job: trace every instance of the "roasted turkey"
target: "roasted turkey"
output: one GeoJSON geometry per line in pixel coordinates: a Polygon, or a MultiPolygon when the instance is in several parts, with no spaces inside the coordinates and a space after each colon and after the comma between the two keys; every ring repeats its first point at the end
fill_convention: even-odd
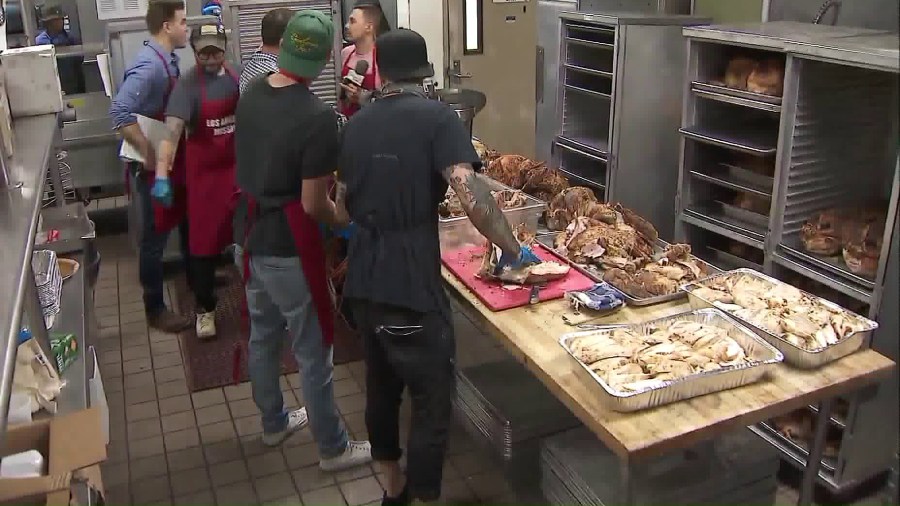
{"type": "Polygon", "coordinates": [[[568,187],[568,180],[557,170],[549,168],[544,163],[535,161],[520,155],[501,155],[495,159],[487,166],[486,175],[512,188],[521,190],[528,194],[546,202],[568,187]]]}
{"type": "Polygon", "coordinates": [[[724,76],[724,85],[728,87],[742,90],[746,90],[749,77],[754,70],[758,65],[756,61],[745,57],[737,57],[732,59],[728,62],[724,76]]]}
{"type": "Polygon", "coordinates": [[[563,230],[574,220],[579,217],[586,217],[609,224],[616,224],[617,214],[613,208],[607,204],[598,202],[592,190],[587,187],[568,187],[555,196],[550,202],[547,214],[547,225],[550,230],[559,231],[563,230]]]}
{"type": "Polygon", "coordinates": [[[804,249],[814,254],[826,256],[842,255],[849,270],[857,274],[868,277],[874,277],[878,266],[885,227],[886,207],[871,207],[843,208],[824,210],[803,225],[800,235],[804,249]]]}
{"type": "Polygon", "coordinates": [[[758,326],[794,345],[805,350],[818,350],[837,343],[842,339],[866,328],[867,324],[860,318],[846,311],[833,308],[785,283],[775,283],[759,277],[738,273],[711,279],[693,293],[710,301],[716,306],[758,326]]]}
{"type": "Polygon", "coordinates": [[[785,69],[785,64],[783,58],[768,58],[759,63],[752,71],[747,79],[747,90],[751,92],[779,97],[783,95],[783,88],[785,69]]]}
{"type": "Polygon", "coordinates": [[[620,391],[636,391],[663,386],[668,382],[695,374],[740,365],[749,362],[747,353],[738,342],[729,336],[727,330],[713,325],[681,320],[657,327],[644,334],[629,328],[596,332],[574,338],[568,345],[569,349],[576,358],[597,374],[611,387],[620,391]]]}

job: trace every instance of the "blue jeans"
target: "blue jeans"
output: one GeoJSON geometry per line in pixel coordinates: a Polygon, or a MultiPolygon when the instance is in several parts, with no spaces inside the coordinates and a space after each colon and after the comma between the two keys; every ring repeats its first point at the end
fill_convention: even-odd
{"type": "MultiPolygon", "coordinates": [[[[131,172],[131,193],[140,209],[141,229],[139,244],[139,279],[143,289],[143,300],[146,314],[151,317],[157,315],[165,309],[163,284],[164,280],[163,255],[169,239],[170,232],[156,232],[154,225],[154,216],[152,204],[151,189],[147,179],[143,176],[142,165],[134,163],[130,163],[128,168],[131,172]]],[[[188,239],[187,220],[184,220],[178,228],[181,251],[187,275],[188,283],[192,286],[192,279],[188,251],[188,239]]]]}
{"type": "MultiPolygon", "coordinates": [[[[285,408],[279,382],[281,357],[285,336],[285,325],[291,340],[291,347],[300,368],[301,385],[313,436],[318,446],[321,459],[334,457],[342,454],[348,443],[348,435],[336,410],[333,388],[333,347],[325,345],[312,298],[298,257],[266,257],[252,256],[250,264],[250,277],[245,288],[251,327],[250,331],[248,364],[254,400],[262,415],[263,430],[268,433],[277,432],[286,429],[288,412],[285,408]]],[[[237,248],[236,260],[240,265],[240,248],[237,248]]]]}

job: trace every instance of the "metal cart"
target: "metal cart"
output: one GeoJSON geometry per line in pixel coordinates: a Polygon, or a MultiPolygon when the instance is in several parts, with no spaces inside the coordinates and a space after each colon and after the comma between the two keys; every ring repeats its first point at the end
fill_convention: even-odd
{"type": "MultiPolygon", "coordinates": [[[[635,12],[627,13],[598,12],[560,13],[560,40],[556,115],[555,122],[557,135],[551,143],[552,164],[564,172],[572,185],[591,187],[600,199],[621,202],[649,220],[658,228],[661,237],[668,240],[672,237],[676,172],[664,169],[677,164],[679,111],[677,107],[685,47],[681,39],[681,27],[708,22],[697,17],[635,12]]],[[[538,118],[539,123],[549,119],[538,118]]]]}
{"type": "MultiPolygon", "coordinates": [[[[898,73],[898,34],[848,27],[779,21],[759,24],[686,28],[688,54],[681,135],[681,167],[678,182],[676,240],[689,242],[698,256],[724,269],[749,266],[855,309],[880,323],[870,346],[897,361],[898,248],[897,207],[900,188],[897,135],[898,73]],[[841,257],[822,257],[806,252],[799,238],[802,225],[826,209],[867,203],[884,199],[884,229],[875,276],[868,277],[852,272],[841,257]],[[737,57],[784,61],[783,95],[773,96],[728,88],[720,81],[730,59],[737,57]]],[[[765,424],[755,430],[782,452],[785,460],[802,468],[807,460],[820,461],[819,482],[838,493],[889,468],[897,445],[897,432],[884,429],[897,425],[897,375],[892,380],[849,399],[846,417],[831,416],[831,401],[813,408],[819,429],[807,446],[787,439],[765,424]],[[840,435],[838,454],[821,458],[827,431],[840,435]]]]}

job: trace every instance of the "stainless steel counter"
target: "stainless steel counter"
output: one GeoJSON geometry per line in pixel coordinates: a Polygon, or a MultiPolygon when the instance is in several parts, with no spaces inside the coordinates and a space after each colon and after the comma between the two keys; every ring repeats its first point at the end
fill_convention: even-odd
{"type": "Polygon", "coordinates": [[[49,161],[58,129],[56,113],[42,116],[18,119],[13,122],[15,145],[15,154],[7,163],[9,180],[12,187],[8,189],[0,188],[0,235],[3,239],[0,243],[0,301],[0,348],[2,355],[0,385],[0,443],[5,434],[8,406],[19,333],[21,326],[27,283],[34,283],[31,266],[34,236],[37,228],[49,161]]]}
{"type": "Polygon", "coordinates": [[[694,39],[728,43],[791,53],[801,56],[824,60],[847,65],[859,66],[881,70],[897,72],[900,67],[900,37],[897,32],[892,32],[844,26],[830,26],[790,21],[773,21],[762,23],[752,23],[686,27],[683,31],[684,35],[694,39]]]}

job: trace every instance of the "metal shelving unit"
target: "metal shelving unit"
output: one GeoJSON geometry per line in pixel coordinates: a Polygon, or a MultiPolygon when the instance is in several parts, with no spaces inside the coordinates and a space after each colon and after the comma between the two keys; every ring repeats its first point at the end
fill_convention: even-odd
{"type": "MultiPolygon", "coordinates": [[[[42,207],[45,186],[51,181],[59,183],[60,177],[55,148],[60,143],[60,131],[56,114],[14,120],[16,154],[4,162],[0,192],[0,231],[5,239],[0,244],[0,255],[5,259],[0,264],[0,292],[10,296],[0,298],[0,320],[3,324],[2,345],[3,352],[2,377],[0,384],[0,448],[4,448],[7,425],[7,417],[19,332],[23,324],[28,326],[46,356],[51,357],[48,333],[40,309],[31,262],[36,233],[41,229],[42,207]]],[[[80,258],[81,269],[63,283],[60,310],[52,329],[56,333],[71,333],[77,336],[80,354],[60,375],[65,385],[56,399],[58,412],[62,414],[87,408],[92,404],[88,386],[94,367],[91,347],[93,300],[87,278],[89,260],[87,256],[88,248],[82,246],[80,258]]],[[[74,483],[72,489],[80,504],[89,505],[98,502],[86,483],[74,483]]],[[[51,209],[62,209],[64,202],[60,198],[51,209]]]]}
{"type": "MultiPolygon", "coordinates": [[[[697,255],[725,270],[746,265],[845,305],[859,306],[859,311],[881,324],[870,345],[897,361],[897,301],[898,199],[900,195],[900,151],[898,147],[898,35],[862,29],[780,21],[760,24],[684,28],[688,51],[683,108],[682,147],[677,202],[676,240],[691,242],[697,255]],[[825,210],[867,203],[873,200],[884,200],[885,229],[881,240],[877,271],[873,279],[851,272],[841,257],[824,258],[804,251],[799,234],[803,224],[825,210]],[[717,83],[733,56],[782,59],[785,64],[783,97],[771,97],[725,88],[717,83]]],[[[823,459],[818,480],[833,491],[844,490],[889,468],[897,441],[897,433],[887,434],[883,427],[897,424],[897,378],[850,398],[847,418],[831,416],[822,421],[843,434],[837,457],[823,459]]],[[[810,457],[804,446],[784,437],[769,425],[761,424],[753,430],[780,450],[786,461],[802,467],[810,457]]]]}
{"type": "MultiPolygon", "coordinates": [[[[591,188],[600,200],[620,202],[650,220],[659,229],[661,238],[672,239],[675,172],[659,169],[676,163],[678,111],[670,105],[677,102],[678,86],[661,86],[657,80],[661,74],[679,83],[683,68],[679,63],[684,57],[684,46],[681,41],[681,27],[709,22],[702,18],[646,12],[621,12],[588,2],[579,6],[579,12],[562,12],[558,17],[559,67],[545,71],[557,73],[557,104],[555,117],[538,117],[538,124],[549,122],[556,125],[556,135],[551,142],[552,165],[563,171],[572,184],[591,188]],[[646,47],[659,47],[660,51],[647,51],[646,47]]],[[[537,146],[538,154],[546,149],[537,146]]]]}

